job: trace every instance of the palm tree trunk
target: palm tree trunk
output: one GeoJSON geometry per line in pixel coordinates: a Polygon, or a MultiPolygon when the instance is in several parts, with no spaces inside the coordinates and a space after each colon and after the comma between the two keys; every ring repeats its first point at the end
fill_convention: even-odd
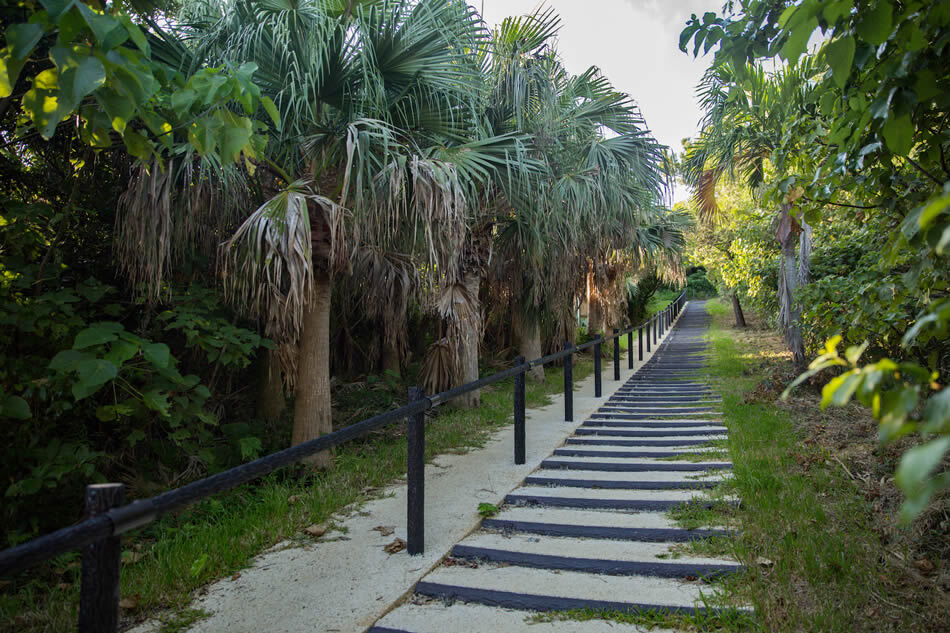
{"type": "MultiPolygon", "coordinates": [[[[464,274],[462,281],[472,300],[473,304],[459,320],[460,347],[459,352],[461,385],[479,379],[479,351],[482,326],[479,299],[480,276],[474,272],[469,272],[464,274]]],[[[473,408],[478,406],[480,402],[480,393],[478,389],[458,398],[457,403],[461,408],[473,408]]]]}
{"type": "Polygon", "coordinates": [[[781,242],[782,252],[780,263],[779,287],[780,319],[787,345],[793,356],[793,363],[798,367],[804,366],[805,361],[804,345],[800,325],[801,309],[795,301],[794,294],[799,285],[799,277],[796,254],[799,239],[795,233],[789,232],[788,236],[781,242]]]}
{"type": "MultiPolygon", "coordinates": [[[[329,371],[329,320],[331,289],[331,283],[328,273],[315,270],[313,295],[305,313],[303,326],[298,347],[298,368],[292,444],[296,445],[323,435],[332,431],[331,405],[329,371]]],[[[305,461],[316,468],[327,468],[331,462],[330,451],[322,451],[305,461]]]]}
{"type": "Polygon", "coordinates": [[[268,423],[277,422],[286,407],[286,402],[279,364],[275,352],[271,350],[265,350],[259,359],[258,372],[258,385],[257,414],[260,419],[268,423]]]}
{"type": "Polygon", "coordinates": [[[735,320],[735,327],[739,328],[743,328],[747,327],[742,308],[738,296],[737,291],[732,291],[732,302],[735,320]]]}
{"type": "MultiPolygon", "coordinates": [[[[528,361],[536,359],[542,356],[542,350],[540,332],[540,327],[535,319],[529,319],[524,321],[522,329],[522,334],[519,346],[520,355],[524,357],[528,361]]],[[[527,372],[527,376],[535,382],[544,382],[544,369],[541,365],[533,368],[527,372]]]]}
{"type": "Polygon", "coordinates": [[[397,376],[401,374],[401,358],[399,340],[397,334],[387,331],[389,327],[393,326],[384,322],[383,327],[382,354],[381,363],[383,372],[389,371],[394,372],[397,376]]]}

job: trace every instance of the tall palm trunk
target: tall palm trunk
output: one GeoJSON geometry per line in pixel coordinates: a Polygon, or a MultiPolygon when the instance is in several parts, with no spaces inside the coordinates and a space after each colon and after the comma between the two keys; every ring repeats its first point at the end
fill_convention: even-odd
{"type": "Polygon", "coordinates": [[[401,358],[399,340],[397,334],[388,330],[394,325],[384,320],[383,329],[381,363],[383,372],[389,371],[393,372],[397,375],[401,375],[401,358]]]}
{"type": "Polygon", "coordinates": [[[742,308],[739,299],[737,291],[733,291],[731,299],[733,307],[735,322],[735,327],[739,328],[743,328],[747,327],[742,308]]]}
{"type": "Polygon", "coordinates": [[[796,258],[796,253],[798,245],[798,235],[790,230],[781,242],[781,255],[779,277],[780,322],[787,345],[793,356],[793,361],[796,366],[803,366],[805,361],[803,338],[800,326],[801,308],[795,301],[794,295],[799,285],[799,273],[796,258]]]}
{"type": "MultiPolygon", "coordinates": [[[[323,435],[332,431],[331,406],[329,372],[329,322],[331,283],[329,275],[322,271],[314,271],[313,295],[306,309],[298,349],[298,363],[292,444],[296,445],[323,435]]],[[[323,451],[306,460],[314,467],[327,468],[332,460],[329,451],[323,451]]]]}
{"type": "MultiPolygon", "coordinates": [[[[519,354],[529,361],[536,359],[542,356],[542,349],[540,333],[540,326],[536,319],[525,319],[523,322],[522,333],[519,345],[519,354]]],[[[544,382],[544,370],[543,366],[538,366],[533,368],[527,372],[527,376],[532,380],[536,382],[544,382]]]]}
{"type": "MultiPolygon", "coordinates": [[[[480,276],[475,272],[466,272],[463,277],[462,281],[472,302],[471,309],[465,311],[460,317],[458,323],[460,343],[459,355],[461,384],[477,380],[479,376],[479,349],[482,330],[481,315],[479,299],[480,276]]],[[[467,408],[473,408],[478,406],[480,402],[480,393],[478,389],[460,397],[457,402],[460,407],[467,408]]]]}
{"type": "Polygon", "coordinates": [[[588,333],[593,334],[602,331],[604,324],[604,312],[602,302],[596,286],[596,278],[592,268],[588,275],[587,288],[588,314],[588,333]]]}
{"type": "Polygon", "coordinates": [[[286,400],[284,392],[279,363],[275,352],[271,350],[265,350],[258,362],[258,385],[257,414],[259,418],[268,423],[272,423],[278,420],[286,407],[286,400]]]}

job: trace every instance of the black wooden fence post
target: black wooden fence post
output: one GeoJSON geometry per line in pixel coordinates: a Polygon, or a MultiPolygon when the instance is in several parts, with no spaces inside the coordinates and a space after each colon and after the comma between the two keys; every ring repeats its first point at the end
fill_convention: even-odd
{"type": "MultiPolygon", "coordinates": [[[[424,463],[425,441],[425,411],[408,416],[408,454],[407,529],[407,550],[410,555],[422,554],[424,549],[424,463]]],[[[408,402],[412,403],[424,399],[425,395],[424,390],[418,387],[408,387],[408,402]]]]}
{"type": "Polygon", "coordinates": [[[652,321],[648,321],[646,324],[646,350],[648,354],[651,350],[651,339],[652,321]]]}
{"type": "Polygon", "coordinates": [[[643,360],[643,351],[644,353],[643,344],[643,325],[641,324],[638,328],[638,360],[642,362],[643,360]]]}
{"type": "Polygon", "coordinates": [[[631,328],[627,333],[628,360],[628,369],[632,370],[634,368],[633,345],[633,331],[631,328]]]}
{"type": "MultiPolygon", "coordinates": [[[[82,551],[80,599],[78,629],[79,633],[115,633],[118,629],[120,586],[121,538],[116,536],[107,538],[86,547],[82,551]]],[[[124,503],[124,485],[116,483],[88,485],[85,492],[85,504],[86,518],[92,518],[124,503]]]]}
{"type": "MultiPolygon", "coordinates": [[[[565,421],[573,421],[573,386],[572,363],[572,354],[568,353],[564,359],[564,395],[565,421]]],[[[565,341],[564,346],[564,350],[570,350],[572,346],[569,341],[565,341]]]]}
{"type": "MultiPolygon", "coordinates": [[[[520,372],[515,375],[514,390],[514,460],[515,464],[525,464],[525,372],[520,372]]],[[[515,358],[515,367],[525,364],[525,357],[519,356],[515,358]]]]}
{"type": "Polygon", "coordinates": [[[655,346],[658,341],[658,317],[654,314],[653,323],[653,342],[655,346]]]}
{"type": "Polygon", "coordinates": [[[614,341],[613,345],[614,375],[614,380],[620,380],[620,338],[618,329],[614,328],[613,333],[614,341]]]}
{"type": "Polygon", "coordinates": [[[602,379],[600,338],[599,335],[594,344],[593,350],[595,389],[595,397],[600,398],[602,395],[602,379]]]}

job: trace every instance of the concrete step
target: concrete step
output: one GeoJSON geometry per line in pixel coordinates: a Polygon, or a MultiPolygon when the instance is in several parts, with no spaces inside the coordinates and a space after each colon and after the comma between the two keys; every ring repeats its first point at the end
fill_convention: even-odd
{"type": "MultiPolygon", "coordinates": [[[[598,480],[620,482],[680,482],[712,482],[716,483],[731,479],[732,475],[731,470],[711,470],[705,473],[648,471],[635,472],[586,471],[580,468],[569,470],[553,470],[539,469],[528,478],[551,478],[565,480],[598,480]]],[[[530,483],[526,478],[525,483],[530,483]]]]}
{"type": "Polygon", "coordinates": [[[581,447],[588,446],[639,447],[665,447],[669,448],[684,447],[694,447],[701,448],[708,447],[713,440],[708,440],[691,438],[681,439],[644,439],[640,440],[608,439],[597,439],[596,436],[583,435],[579,436],[571,436],[564,441],[566,445],[581,447]]]}
{"type": "Polygon", "coordinates": [[[451,550],[451,557],[527,567],[619,575],[636,575],[686,579],[691,577],[709,579],[740,571],[742,565],[730,560],[678,555],[674,560],[669,543],[604,541],[567,537],[538,537],[521,533],[505,536],[495,533],[478,533],[464,540],[451,550]]]}
{"type": "Polygon", "coordinates": [[[420,605],[410,601],[393,610],[378,621],[367,633],[586,633],[664,633],[675,633],[669,629],[642,628],[638,626],[616,622],[594,620],[541,622],[531,621],[531,615],[536,612],[501,608],[471,603],[457,603],[447,604],[439,600],[427,600],[420,605]]]}
{"type": "Polygon", "coordinates": [[[647,471],[660,472],[706,471],[713,470],[731,469],[733,464],[726,462],[704,462],[698,463],[692,462],[668,461],[624,460],[620,461],[603,458],[595,460],[580,460],[568,457],[542,460],[541,468],[556,470],[560,469],[577,470],[627,472],[643,472],[647,471]]]}
{"type": "Polygon", "coordinates": [[[664,611],[691,614],[705,611],[703,604],[715,599],[717,589],[701,581],[685,582],[681,580],[643,576],[615,576],[569,571],[535,569],[513,566],[481,566],[476,569],[452,566],[438,568],[417,584],[415,592],[425,596],[511,608],[543,611],[579,608],[612,609],[623,611],[664,611]]]}

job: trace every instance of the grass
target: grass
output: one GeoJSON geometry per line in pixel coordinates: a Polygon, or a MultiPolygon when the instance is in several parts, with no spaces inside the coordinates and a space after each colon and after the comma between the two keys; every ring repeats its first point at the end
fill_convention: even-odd
{"type": "Polygon", "coordinates": [[[728,453],[723,450],[703,450],[699,451],[688,451],[658,458],[661,461],[682,461],[698,463],[701,462],[718,462],[723,461],[728,458],[728,453]]]}
{"type": "MultiPolygon", "coordinates": [[[[139,621],[163,611],[172,623],[200,617],[190,606],[195,589],[245,569],[256,555],[280,543],[303,545],[314,540],[301,530],[316,523],[328,526],[327,538],[333,538],[333,516],[350,504],[359,504],[378,497],[381,489],[406,473],[405,424],[393,425],[337,448],[332,469],[298,478],[285,469],[230,492],[202,501],[178,514],[165,516],[143,529],[123,537],[124,560],[120,594],[130,607],[121,609],[124,623],[139,621]]],[[[0,588],[0,632],[9,633],[61,633],[75,628],[78,610],[79,576],[79,552],[72,552],[33,569],[0,588]]],[[[480,408],[471,410],[443,407],[426,429],[426,459],[448,452],[462,452],[482,446],[494,431],[510,423],[513,406],[512,380],[482,390],[480,408]]],[[[527,382],[526,404],[533,408],[550,404],[552,395],[563,391],[563,370],[548,366],[543,383],[527,382]]],[[[575,356],[573,371],[576,385],[593,371],[591,358],[575,356]]],[[[169,625],[169,632],[180,630],[188,624],[169,625]]]]}
{"type": "Polygon", "coordinates": [[[645,627],[649,630],[655,628],[672,629],[686,631],[726,631],[743,630],[752,624],[752,619],[747,613],[734,609],[712,610],[694,615],[680,614],[661,611],[624,611],[600,609],[572,609],[572,610],[541,613],[526,617],[526,622],[532,624],[565,621],[606,621],[645,627]]]}
{"type": "MultiPolygon", "coordinates": [[[[761,342],[738,343],[729,324],[729,308],[721,302],[709,302],[713,322],[709,337],[714,352],[711,369],[715,388],[723,397],[723,418],[729,429],[729,448],[733,463],[732,492],[745,501],[734,516],[738,530],[733,552],[749,571],[729,586],[735,600],[754,605],[758,626],[765,631],[819,631],[823,632],[947,630],[947,615],[905,608],[888,598],[901,574],[890,566],[883,542],[871,528],[869,504],[822,447],[806,440],[795,420],[809,412],[784,409],[749,396],[765,372],[754,363],[779,364],[788,362],[781,355],[760,355],[761,342]]],[[[758,338],[776,336],[763,331],[758,338]]]]}

